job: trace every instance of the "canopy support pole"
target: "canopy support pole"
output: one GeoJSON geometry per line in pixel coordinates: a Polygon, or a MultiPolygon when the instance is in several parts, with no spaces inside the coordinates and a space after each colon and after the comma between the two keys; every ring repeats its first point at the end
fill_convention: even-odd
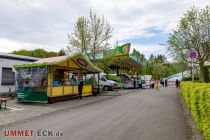
{"type": "Polygon", "coordinates": [[[50,80],[51,78],[50,85],[50,95],[52,98],[52,94],[53,80],[53,68],[54,67],[50,66],[50,80]]]}
{"type": "Polygon", "coordinates": [[[98,94],[100,94],[100,90],[99,79],[100,77],[98,72],[98,89],[97,90],[98,94]]]}

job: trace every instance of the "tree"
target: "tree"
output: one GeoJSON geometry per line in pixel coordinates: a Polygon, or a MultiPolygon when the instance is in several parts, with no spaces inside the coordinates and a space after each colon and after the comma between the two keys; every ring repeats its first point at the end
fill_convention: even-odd
{"type": "Polygon", "coordinates": [[[154,59],[154,55],[152,53],[149,58],[149,61],[152,61],[154,59]]]}
{"type": "Polygon", "coordinates": [[[200,9],[200,10],[193,7],[182,17],[176,30],[175,30],[170,34],[168,42],[169,46],[168,49],[174,57],[179,57],[184,61],[190,63],[189,59],[188,58],[190,52],[192,51],[196,51],[197,53],[197,57],[195,60],[195,64],[196,62],[199,66],[200,70],[200,79],[203,83],[204,82],[206,81],[205,76],[205,72],[204,63],[206,62],[210,55],[210,42],[209,44],[210,36],[210,6],[206,6],[206,8],[204,9],[200,9]]]}
{"type": "Polygon", "coordinates": [[[155,56],[152,54],[151,53],[148,63],[148,65],[145,65],[141,71],[140,70],[140,74],[144,75],[147,74],[152,75],[153,78],[159,80],[166,77],[179,73],[189,69],[188,65],[185,64],[187,63],[181,63],[180,61],[171,63],[168,62],[166,56],[163,54],[159,54],[155,56]]]}
{"type": "Polygon", "coordinates": [[[36,49],[32,51],[32,57],[45,58],[48,56],[46,55],[47,53],[45,50],[41,49],[36,49]]]}
{"type": "Polygon", "coordinates": [[[109,23],[105,20],[104,16],[98,16],[90,10],[89,18],[81,17],[79,17],[75,25],[75,27],[74,32],[69,35],[69,50],[80,51],[86,55],[91,59],[95,60],[98,56],[102,55],[104,50],[106,50],[109,44],[108,42],[112,35],[111,34],[113,30],[109,23]]]}
{"type": "Polygon", "coordinates": [[[68,36],[69,40],[69,44],[70,46],[66,47],[70,50],[68,51],[80,51],[84,54],[88,56],[89,52],[88,47],[90,47],[90,39],[91,39],[89,31],[89,23],[88,19],[82,16],[83,17],[79,17],[76,23],[74,28],[74,32],[69,35],[68,36]]]}
{"type": "Polygon", "coordinates": [[[14,54],[26,56],[32,56],[32,51],[27,50],[23,49],[15,51],[12,52],[12,54],[14,54]]]}
{"type": "Polygon", "coordinates": [[[58,53],[59,56],[63,56],[66,55],[65,50],[64,49],[60,49],[60,51],[58,53]]]}
{"type": "Polygon", "coordinates": [[[159,80],[163,78],[167,77],[166,72],[166,67],[160,63],[156,63],[158,64],[153,65],[152,76],[153,78],[159,80]]]}
{"type": "Polygon", "coordinates": [[[163,64],[167,62],[167,59],[165,55],[164,54],[160,55],[162,54],[157,54],[159,55],[155,56],[152,54],[149,59],[149,61],[157,63],[159,63],[163,64]]]}
{"type": "Polygon", "coordinates": [[[91,57],[94,61],[97,56],[102,54],[105,49],[107,49],[108,45],[109,45],[108,41],[111,37],[112,36],[111,34],[113,30],[110,25],[104,18],[104,16],[101,17],[96,15],[96,13],[92,13],[92,11],[90,11],[90,32],[91,38],[90,55],[91,57]]]}
{"type": "Polygon", "coordinates": [[[55,57],[59,55],[58,52],[50,51],[48,52],[47,52],[45,56],[46,58],[49,57],[55,57]]]}
{"type": "Polygon", "coordinates": [[[21,50],[13,51],[12,54],[23,55],[24,56],[28,56],[42,58],[53,57],[58,56],[58,53],[57,52],[53,52],[53,51],[48,52],[42,49],[37,49],[33,50],[21,50]]]}

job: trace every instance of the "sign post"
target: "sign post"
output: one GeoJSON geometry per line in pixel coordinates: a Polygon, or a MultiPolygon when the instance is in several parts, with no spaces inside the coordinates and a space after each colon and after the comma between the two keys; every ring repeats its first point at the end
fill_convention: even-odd
{"type": "Polygon", "coordinates": [[[192,59],[192,82],[194,82],[194,59],[192,59]]]}
{"type": "Polygon", "coordinates": [[[196,51],[192,51],[189,55],[189,56],[192,60],[192,82],[194,82],[194,59],[196,58],[197,54],[197,52],[196,51]]]}

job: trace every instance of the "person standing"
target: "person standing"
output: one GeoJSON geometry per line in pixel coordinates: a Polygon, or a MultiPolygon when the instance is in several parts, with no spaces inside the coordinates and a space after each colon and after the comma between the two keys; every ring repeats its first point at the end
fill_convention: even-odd
{"type": "Polygon", "coordinates": [[[165,81],[165,87],[167,87],[168,82],[166,78],[165,81]]]}
{"type": "Polygon", "coordinates": [[[138,81],[139,88],[143,89],[142,88],[142,83],[140,77],[138,81]]]}
{"type": "Polygon", "coordinates": [[[179,82],[177,78],[176,80],[176,86],[178,89],[179,86],[179,82]]]}
{"type": "Polygon", "coordinates": [[[152,88],[152,80],[149,81],[150,89],[152,88]]]}
{"type": "Polygon", "coordinates": [[[153,79],[151,82],[152,87],[151,85],[152,89],[154,89],[155,85],[155,81],[153,79]]]}
{"type": "Polygon", "coordinates": [[[156,80],[155,85],[156,92],[159,92],[159,82],[160,81],[156,80]]]}
{"type": "Polygon", "coordinates": [[[164,81],[165,80],[161,79],[160,83],[164,88],[164,81]]]}
{"type": "Polygon", "coordinates": [[[133,81],[134,87],[135,90],[136,88],[136,78],[132,79],[135,81],[133,81]]]}
{"type": "Polygon", "coordinates": [[[82,92],[84,84],[83,79],[81,78],[78,86],[79,98],[82,99],[82,92]]]}

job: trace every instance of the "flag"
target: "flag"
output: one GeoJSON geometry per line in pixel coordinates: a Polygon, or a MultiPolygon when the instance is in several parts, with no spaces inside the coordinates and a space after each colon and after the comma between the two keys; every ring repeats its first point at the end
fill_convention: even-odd
{"type": "Polygon", "coordinates": [[[140,58],[140,54],[137,50],[133,49],[133,53],[131,55],[132,59],[138,62],[140,58]]]}
{"type": "Polygon", "coordinates": [[[122,56],[129,55],[130,47],[130,43],[126,43],[128,44],[125,44],[116,48],[115,51],[115,56],[122,56]]]}

